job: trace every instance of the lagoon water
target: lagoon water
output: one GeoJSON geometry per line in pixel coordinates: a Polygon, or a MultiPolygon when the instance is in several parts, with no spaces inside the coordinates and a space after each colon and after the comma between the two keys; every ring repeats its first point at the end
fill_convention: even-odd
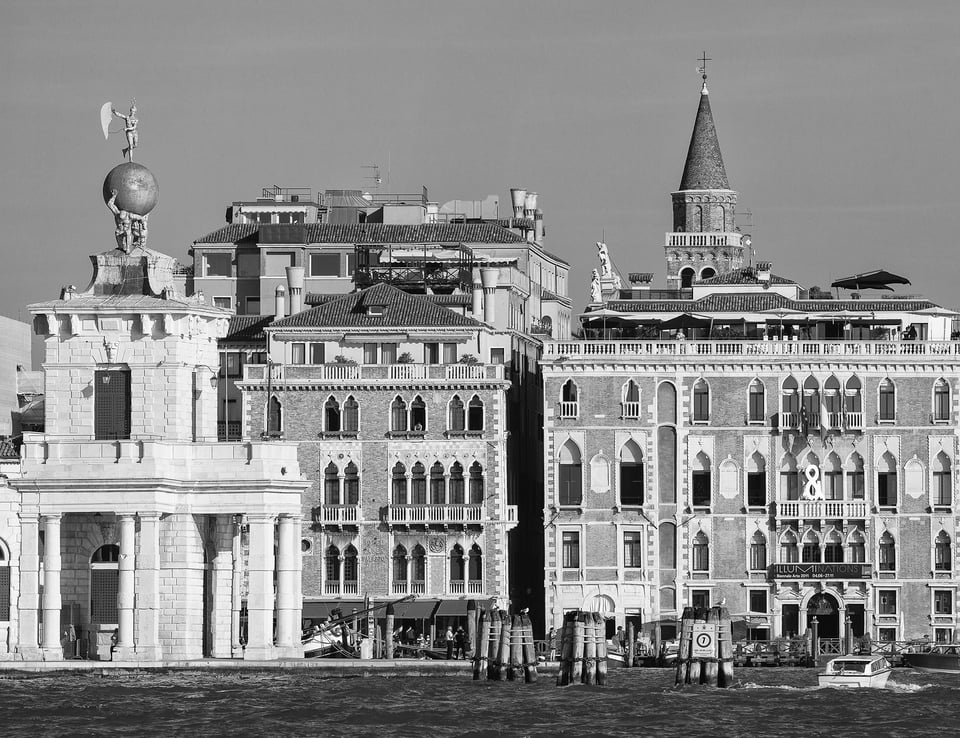
{"type": "Polygon", "coordinates": [[[411,736],[640,736],[888,736],[953,735],[960,724],[960,676],[896,669],[885,690],[817,688],[815,669],[768,668],[736,670],[737,688],[722,690],[702,687],[674,690],[672,671],[663,669],[611,670],[606,687],[556,687],[554,679],[544,674],[536,685],[506,682],[474,682],[465,677],[397,678],[386,677],[333,679],[314,671],[268,672],[197,672],[121,674],[0,675],[0,724],[3,735],[149,735],[248,736],[269,735],[406,737],[411,736]]]}

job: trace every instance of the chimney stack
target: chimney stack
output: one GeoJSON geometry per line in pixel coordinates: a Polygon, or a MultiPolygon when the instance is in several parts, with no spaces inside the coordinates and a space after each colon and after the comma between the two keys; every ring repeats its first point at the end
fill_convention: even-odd
{"type": "Polygon", "coordinates": [[[518,219],[523,217],[524,205],[527,193],[525,188],[512,188],[510,189],[512,203],[513,217],[518,219]]]}
{"type": "Polygon", "coordinates": [[[302,301],[303,297],[302,293],[304,284],[304,276],[305,272],[304,267],[290,266],[285,268],[290,296],[290,315],[295,315],[302,311],[302,301]]]}
{"type": "Polygon", "coordinates": [[[498,283],[499,269],[495,267],[485,267],[480,269],[482,282],[483,296],[483,321],[488,324],[494,325],[496,316],[495,303],[496,291],[498,283]]]}
{"type": "Polygon", "coordinates": [[[757,278],[759,282],[769,283],[771,278],[771,271],[772,263],[768,261],[759,261],[756,266],[757,272],[757,278]]]}
{"type": "Polygon", "coordinates": [[[543,243],[544,235],[543,212],[539,208],[535,210],[534,217],[534,240],[538,243],[543,243]]]}
{"type": "Polygon", "coordinates": [[[286,317],[286,290],[282,284],[276,286],[275,295],[275,319],[279,320],[286,317]]]}
{"type": "Polygon", "coordinates": [[[472,317],[477,320],[481,320],[483,308],[483,288],[479,268],[475,267],[472,271],[472,317]]]}

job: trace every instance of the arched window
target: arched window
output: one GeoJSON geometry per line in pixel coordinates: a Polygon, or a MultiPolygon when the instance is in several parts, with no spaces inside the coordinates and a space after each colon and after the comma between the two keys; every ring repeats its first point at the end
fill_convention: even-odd
{"type": "Polygon", "coordinates": [[[458,462],[454,462],[450,469],[448,484],[448,491],[449,503],[455,505],[460,505],[465,504],[465,483],[463,469],[462,465],[458,462]]]}
{"type": "Polygon", "coordinates": [[[794,501],[799,500],[799,479],[796,460],[792,454],[786,454],[783,458],[780,471],[780,501],[794,501]]]}
{"type": "Polygon", "coordinates": [[[811,375],[806,378],[803,385],[803,394],[801,407],[802,421],[808,429],[818,429],[820,425],[820,401],[819,384],[816,379],[811,375]]]}
{"type": "Polygon", "coordinates": [[[568,379],[562,386],[561,391],[561,399],[559,409],[559,417],[564,418],[576,418],[578,415],[578,387],[572,379],[568,379]]]}
{"type": "Polygon", "coordinates": [[[888,530],[880,537],[879,544],[879,565],[878,567],[879,571],[896,571],[896,551],[895,540],[888,530]]]}
{"type": "Polygon", "coordinates": [[[464,552],[461,546],[457,543],[452,549],[449,556],[449,560],[450,578],[451,582],[463,582],[465,578],[465,571],[464,552]]]}
{"type": "Polygon", "coordinates": [[[799,553],[797,537],[793,531],[788,530],[781,536],[780,543],[780,563],[797,563],[799,560],[799,553]]]}
{"type": "Polygon", "coordinates": [[[842,411],[841,390],[839,381],[836,376],[832,375],[826,381],[824,385],[824,408],[827,415],[827,421],[826,425],[828,429],[836,430],[842,428],[842,411]]]}
{"type": "Polygon", "coordinates": [[[948,421],[950,418],[950,389],[949,385],[945,379],[942,378],[937,380],[934,386],[933,405],[933,415],[934,421],[948,421]]]}
{"type": "MultiPolygon", "coordinates": [[[[781,393],[781,410],[783,414],[793,416],[798,414],[800,409],[799,386],[797,380],[791,375],[784,380],[781,393]]],[[[796,424],[791,425],[785,417],[783,424],[784,427],[797,427],[796,424]]]]}
{"type": "Polygon", "coordinates": [[[896,416],[896,405],[895,388],[894,384],[888,377],[880,382],[878,393],[878,417],[880,421],[894,421],[896,416]]]}
{"type": "Polygon", "coordinates": [[[859,529],[855,529],[848,537],[848,545],[849,561],[855,563],[862,563],[866,561],[865,541],[865,537],[859,529]]]}
{"type": "Polygon", "coordinates": [[[482,504],[485,496],[484,486],[483,471],[479,462],[474,462],[471,466],[469,472],[469,504],[474,505],[482,504]]]}
{"type": "Polygon", "coordinates": [[[471,548],[469,553],[468,578],[471,582],[482,582],[483,578],[482,553],[480,547],[475,543],[471,548]]]}
{"type": "Polygon", "coordinates": [[[478,432],[483,430],[484,424],[484,405],[479,396],[475,395],[469,401],[467,423],[467,430],[478,432]]]}
{"type": "Polygon", "coordinates": [[[403,505],[407,504],[407,486],[406,469],[402,463],[398,462],[394,466],[392,472],[392,504],[397,505],[403,505]]]}
{"type": "Polygon", "coordinates": [[[268,405],[268,414],[267,433],[271,436],[279,436],[282,430],[282,407],[279,399],[275,396],[271,396],[268,405]]]}
{"type": "Polygon", "coordinates": [[[342,431],[350,433],[357,433],[359,430],[359,405],[356,399],[351,395],[346,400],[343,405],[342,416],[342,431]]]}
{"type": "Polygon", "coordinates": [[[419,432],[426,431],[427,427],[427,419],[426,406],[421,396],[417,395],[411,403],[410,420],[411,430],[419,432]]]}
{"type": "Polygon", "coordinates": [[[823,467],[823,482],[824,498],[827,500],[843,500],[843,471],[841,462],[839,456],[835,453],[831,452],[828,456],[823,467]]]}
{"type": "Polygon", "coordinates": [[[865,495],[865,479],[863,458],[855,452],[848,457],[846,465],[847,479],[847,489],[846,493],[849,499],[864,499],[865,495]]]}
{"type": "Polygon", "coordinates": [[[756,571],[766,570],[767,565],[766,538],[759,530],[752,535],[750,546],[750,571],[756,571]]]}
{"type": "MultiPolygon", "coordinates": [[[[685,267],[679,271],[680,281],[680,285],[681,289],[684,289],[692,287],[693,281],[696,273],[692,267],[685,267]]],[[[699,231],[695,223],[694,232],[699,231]]],[[[695,217],[699,218],[699,214],[695,217]]]]}
{"type": "Polygon", "coordinates": [[[426,470],[422,463],[418,462],[412,467],[411,474],[411,504],[418,505],[427,504],[427,493],[426,470]]]}
{"type": "Polygon", "coordinates": [[[324,473],[324,503],[327,505],[340,505],[340,486],[339,471],[336,465],[331,461],[326,467],[324,473]]]}
{"type": "Polygon", "coordinates": [[[933,505],[940,507],[948,507],[952,506],[952,475],[951,470],[952,464],[950,458],[942,451],[937,454],[934,461],[933,476],[934,485],[933,490],[933,505]]]}
{"type": "Polygon", "coordinates": [[[407,581],[408,571],[408,566],[407,551],[403,545],[397,545],[393,552],[392,561],[392,576],[396,591],[397,585],[402,584],[405,590],[407,581]]]}
{"type": "Polygon", "coordinates": [[[446,503],[446,487],[444,475],[444,469],[440,462],[435,462],[432,466],[430,472],[430,503],[436,505],[442,505],[446,503]]]}
{"type": "Polygon", "coordinates": [[[9,621],[11,600],[10,561],[6,544],[0,540],[0,621],[9,621]]]}
{"type": "Polygon", "coordinates": [[[897,489],[897,461],[890,452],[885,452],[881,457],[877,466],[877,505],[881,507],[896,507],[898,498],[897,489]]]}
{"type": "Polygon", "coordinates": [[[747,507],[763,507],[767,505],[766,473],[764,457],[757,451],[752,454],[747,460],[746,470],[747,474],[747,507]]]}
{"type": "Polygon", "coordinates": [[[691,482],[692,480],[692,505],[695,507],[709,507],[711,503],[711,461],[709,456],[701,450],[694,459],[691,482]]]}
{"type": "Polygon", "coordinates": [[[693,391],[693,418],[694,422],[708,422],[710,413],[710,405],[709,388],[705,380],[700,379],[694,384],[693,391]]]}
{"type": "Polygon", "coordinates": [[[354,463],[350,462],[346,467],[344,472],[343,491],[344,503],[348,505],[359,505],[359,500],[360,484],[358,470],[354,463]]]}
{"type": "Polygon", "coordinates": [[[701,531],[695,535],[693,540],[692,553],[693,559],[691,568],[695,571],[709,571],[710,566],[709,553],[709,542],[707,536],[701,531]]]}
{"type": "Polygon", "coordinates": [[[765,419],[765,388],[763,382],[758,379],[754,379],[749,386],[749,422],[754,423],[762,423],[765,419]]]}
{"type": "Polygon", "coordinates": [[[823,554],[823,559],[825,563],[842,563],[844,559],[844,555],[841,535],[835,529],[827,534],[824,545],[823,554]]]}
{"type": "Polygon", "coordinates": [[[804,563],[819,563],[821,560],[821,553],[819,537],[813,531],[809,531],[804,535],[801,553],[801,561],[804,563]]]}
{"type": "Polygon", "coordinates": [[[359,571],[359,563],[357,550],[351,543],[344,552],[343,570],[344,588],[344,594],[354,594],[358,593],[359,571]]]}
{"type": "Polygon", "coordinates": [[[324,421],[325,431],[330,432],[339,432],[341,429],[341,412],[339,404],[333,396],[329,396],[324,406],[324,421]]]}
{"type": "Polygon", "coordinates": [[[582,464],[580,450],[572,440],[567,440],[560,449],[558,471],[558,501],[561,506],[566,505],[573,506],[582,504],[582,464]]]}
{"type": "Polygon", "coordinates": [[[716,270],[711,267],[704,267],[701,271],[700,276],[700,280],[708,279],[716,276],[716,270]]]}
{"type": "Polygon", "coordinates": [[[644,504],[644,475],[643,454],[637,443],[632,440],[628,440],[621,449],[620,454],[619,486],[620,490],[620,504],[626,506],[639,506],[644,504]]]}
{"type": "Polygon", "coordinates": [[[331,544],[326,550],[325,557],[326,592],[335,594],[340,592],[340,580],[341,564],[340,551],[335,545],[331,544]]]}
{"type": "Polygon", "coordinates": [[[639,418],[640,410],[640,397],[639,386],[631,379],[622,387],[622,417],[628,419],[634,419],[639,418]]]}
{"type": "MultiPolygon", "coordinates": [[[[844,412],[848,414],[858,414],[862,413],[862,397],[861,393],[862,385],[859,379],[854,375],[848,379],[845,385],[844,412]]],[[[845,425],[853,427],[854,425],[853,421],[858,420],[857,426],[862,428],[862,420],[849,417],[845,419],[845,425]]]]}
{"type": "Polygon", "coordinates": [[[95,550],[91,558],[90,569],[90,615],[92,623],[109,624],[118,623],[118,605],[119,573],[118,564],[120,556],[119,546],[112,544],[106,544],[95,550]]]}
{"type": "Polygon", "coordinates": [[[407,405],[401,397],[397,395],[391,405],[391,431],[400,432],[407,431],[408,427],[407,422],[407,405]]]}
{"type": "Polygon", "coordinates": [[[414,594],[421,594],[425,591],[426,569],[426,553],[424,548],[418,543],[413,549],[411,554],[412,574],[412,588],[414,594]]]}
{"type": "Polygon", "coordinates": [[[941,530],[935,540],[935,556],[934,569],[937,571],[948,571],[952,570],[951,540],[949,536],[945,531],[941,530]]]}
{"type": "Polygon", "coordinates": [[[458,395],[454,395],[449,404],[449,430],[458,432],[466,430],[466,419],[464,403],[458,395]]]}

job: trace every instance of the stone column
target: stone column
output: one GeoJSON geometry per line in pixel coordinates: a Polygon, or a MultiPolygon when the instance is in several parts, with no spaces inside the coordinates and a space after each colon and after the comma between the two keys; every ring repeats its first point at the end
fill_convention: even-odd
{"type": "Polygon", "coordinates": [[[216,549],[212,564],[212,611],[210,619],[211,629],[210,649],[207,655],[213,658],[228,659],[232,657],[232,638],[233,580],[234,564],[232,547],[233,515],[216,515],[211,539],[215,544],[216,549]]]}
{"type": "Polygon", "coordinates": [[[301,603],[298,597],[297,580],[300,576],[299,527],[299,517],[283,513],[279,518],[277,577],[277,638],[278,656],[286,658],[302,657],[303,651],[300,642],[300,623],[301,603]]]}
{"type": "Polygon", "coordinates": [[[243,562],[242,551],[242,536],[243,516],[235,515],[233,520],[232,553],[231,612],[231,655],[236,658],[241,658],[243,654],[243,647],[240,641],[240,619],[242,603],[243,562]]]}
{"type": "Polygon", "coordinates": [[[249,527],[249,542],[248,639],[244,655],[246,660],[263,660],[276,658],[276,651],[273,636],[274,600],[274,528],[276,517],[268,514],[255,514],[247,516],[249,527]]]}
{"type": "Polygon", "coordinates": [[[117,597],[118,613],[118,635],[114,658],[120,661],[135,660],[134,633],[135,574],[135,516],[131,514],[118,514],[120,529],[120,548],[118,572],[118,593],[117,597]]]}
{"type": "Polygon", "coordinates": [[[44,527],[44,575],[43,580],[44,588],[42,600],[43,616],[43,634],[41,650],[44,660],[63,660],[63,649],[60,639],[61,589],[61,569],[60,536],[61,514],[42,515],[44,527]]]}
{"type": "Polygon", "coordinates": [[[39,588],[39,521],[36,515],[25,514],[21,519],[20,589],[17,608],[19,615],[18,652],[22,660],[40,660],[42,655],[39,646],[39,621],[38,617],[40,604],[39,588]]]}
{"type": "Polygon", "coordinates": [[[159,640],[160,608],[160,524],[161,514],[157,512],[140,512],[139,553],[136,562],[136,658],[141,661],[159,661],[163,655],[159,640]]]}

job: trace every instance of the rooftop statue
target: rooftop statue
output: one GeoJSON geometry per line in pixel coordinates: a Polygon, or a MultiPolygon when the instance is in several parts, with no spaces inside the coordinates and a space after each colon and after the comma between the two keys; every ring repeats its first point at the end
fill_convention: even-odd
{"type": "Polygon", "coordinates": [[[114,187],[111,191],[111,196],[107,202],[107,206],[115,216],[116,226],[115,234],[118,248],[126,253],[130,253],[134,246],[144,247],[148,234],[148,214],[141,215],[136,213],[121,209],[116,204],[118,190],[114,187]]]}
{"type": "Polygon", "coordinates": [[[612,278],[612,267],[606,243],[601,242],[596,242],[600,264],[600,278],[612,278]]]}
{"type": "Polygon", "coordinates": [[[127,146],[123,151],[123,157],[132,162],[133,150],[138,147],[138,123],[136,103],[135,98],[131,103],[129,113],[125,115],[114,108],[111,102],[105,103],[101,108],[101,123],[105,139],[110,134],[109,125],[114,116],[124,120],[124,131],[126,137],[127,146]]]}
{"type": "Polygon", "coordinates": [[[602,301],[602,292],[599,273],[597,269],[592,270],[592,275],[590,288],[591,294],[591,303],[598,303],[602,301]]]}

